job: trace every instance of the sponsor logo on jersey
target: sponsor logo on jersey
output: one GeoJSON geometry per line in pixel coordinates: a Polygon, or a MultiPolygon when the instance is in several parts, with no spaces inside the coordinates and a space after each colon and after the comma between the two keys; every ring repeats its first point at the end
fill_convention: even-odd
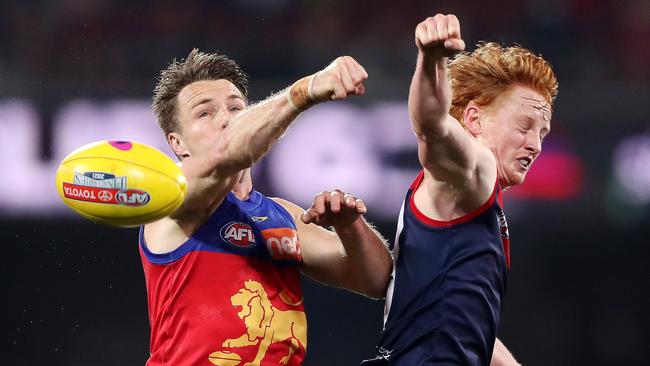
{"type": "Polygon", "coordinates": [[[497,216],[500,228],[500,230],[506,263],[507,268],[510,269],[510,239],[507,222],[506,218],[505,213],[501,207],[497,207],[497,216]]]}
{"type": "Polygon", "coordinates": [[[256,223],[259,222],[263,222],[267,220],[268,218],[268,216],[250,216],[251,220],[256,223]]]}
{"type": "Polygon", "coordinates": [[[106,204],[122,205],[135,207],[146,205],[150,200],[150,195],[145,191],[133,189],[127,189],[127,177],[117,177],[113,174],[101,172],[74,172],[74,183],[63,182],[63,192],[65,198],[81,201],[106,204]]]}
{"type": "Polygon", "coordinates": [[[500,228],[500,230],[502,238],[509,238],[509,234],[507,222],[506,218],[505,213],[500,207],[498,207],[497,212],[497,216],[500,228]]]}
{"type": "Polygon", "coordinates": [[[300,261],[302,260],[300,244],[298,240],[297,234],[295,229],[287,228],[274,228],[270,229],[262,230],[262,234],[264,238],[270,257],[277,260],[295,260],[300,261]]]}
{"type": "Polygon", "coordinates": [[[222,239],[227,242],[235,246],[240,247],[250,247],[255,245],[255,238],[252,227],[246,223],[240,222],[231,222],[221,228],[220,233],[222,239]]]}

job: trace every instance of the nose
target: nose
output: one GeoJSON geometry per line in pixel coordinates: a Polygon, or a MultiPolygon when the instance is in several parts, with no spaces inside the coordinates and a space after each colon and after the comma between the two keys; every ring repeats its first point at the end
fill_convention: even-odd
{"type": "Polygon", "coordinates": [[[530,132],[526,140],[526,144],[525,146],[526,150],[536,155],[540,153],[542,149],[542,142],[540,136],[533,132],[530,132]]]}
{"type": "Polygon", "coordinates": [[[229,110],[227,106],[225,105],[221,108],[220,115],[221,115],[220,122],[221,126],[223,129],[227,128],[233,118],[235,117],[235,113],[229,110]]]}

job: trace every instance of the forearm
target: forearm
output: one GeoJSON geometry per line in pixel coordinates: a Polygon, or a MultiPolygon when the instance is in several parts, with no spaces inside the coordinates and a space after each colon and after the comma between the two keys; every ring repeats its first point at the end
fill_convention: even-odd
{"type": "Polygon", "coordinates": [[[520,365],[515,359],[511,352],[507,349],[503,343],[497,338],[495,341],[492,357],[490,365],[493,366],[516,366],[520,365]]]}
{"type": "Polygon", "coordinates": [[[224,140],[223,154],[220,158],[219,170],[226,174],[235,172],[249,167],[263,156],[282,135],[300,112],[289,102],[287,97],[288,89],[287,89],[249,108],[234,119],[224,135],[224,140]]]}
{"type": "Polygon", "coordinates": [[[350,225],[335,227],[334,228],[345,249],[344,266],[341,279],[343,286],[351,290],[362,293],[373,298],[384,298],[392,269],[392,259],[386,245],[385,241],[379,233],[360,216],[355,222],[350,225]]]}
{"type": "Polygon", "coordinates": [[[446,75],[441,74],[446,72],[446,67],[441,67],[440,63],[446,63],[446,58],[441,60],[426,55],[419,51],[416,67],[410,87],[408,103],[408,108],[411,121],[414,131],[419,137],[426,138],[431,137],[444,136],[446,132],[445,124],[448,118],[450,105],[444,101],[447,96],[451,95],[451,90],[446,75]]]}
{"type": "Polygon", "coordinates": [[[351,95],[361,95],[366,91],[363,82],[368,76],[363,67],[350,57],[346,56],[338,58],[323,70],[299,80],[287,89],[246,110],[233,119],[225,130],[220,141],[216,146],[211,162],[217,175],[226,176],[249,167],[266,153],[275,142],[279,139],[299,113],[317,103],[338,99],[343,99],[351,95]]]}

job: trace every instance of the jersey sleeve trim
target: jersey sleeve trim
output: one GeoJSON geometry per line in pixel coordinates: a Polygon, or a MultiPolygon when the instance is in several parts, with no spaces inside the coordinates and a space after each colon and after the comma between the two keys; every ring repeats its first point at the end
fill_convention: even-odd
{"type": "Polygon", "coordinates": [[[497,196],[498,186],[498,179],[495,183],[493,191],[489,199],[478,208],[471,212],[455,219],[446,221],[433,219],[427,216],[418,209],[415,203],[414,198],[416,190],[418,189],[422,182],[424,177],[424,171],[422,170],[411,185],[410,190],[411,192],[409,200],[409,207],[417,219],[426,224],[435,227],[448,227],[461,224],[470,221],[483,213],[493,205],[497,196]]]}
{"type": "Polygon", "coordinates": [[[151,252],[147,246],[146,241],[144,237],[144,226],[140,227],[139,240],[139,244],[143,253],[147,260],[152,263],[162,265],[166,264],[170,264],[180,259],[192,250],[198,243],[198,241],[192,237],[191,237],[184,243],[176,249],[170,252],[166,253],[155,253],[151,252]]]}

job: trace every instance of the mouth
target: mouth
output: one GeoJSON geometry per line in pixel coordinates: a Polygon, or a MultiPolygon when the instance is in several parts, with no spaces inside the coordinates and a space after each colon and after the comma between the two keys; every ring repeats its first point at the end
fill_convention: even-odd
{"type": "Polygon", "coordinates": [[[519,158],[518,161],[523,170],[526,171],[529,169],[532,164],[532,158],[528,157],[521,157],[523,158],[519,158]]]}

